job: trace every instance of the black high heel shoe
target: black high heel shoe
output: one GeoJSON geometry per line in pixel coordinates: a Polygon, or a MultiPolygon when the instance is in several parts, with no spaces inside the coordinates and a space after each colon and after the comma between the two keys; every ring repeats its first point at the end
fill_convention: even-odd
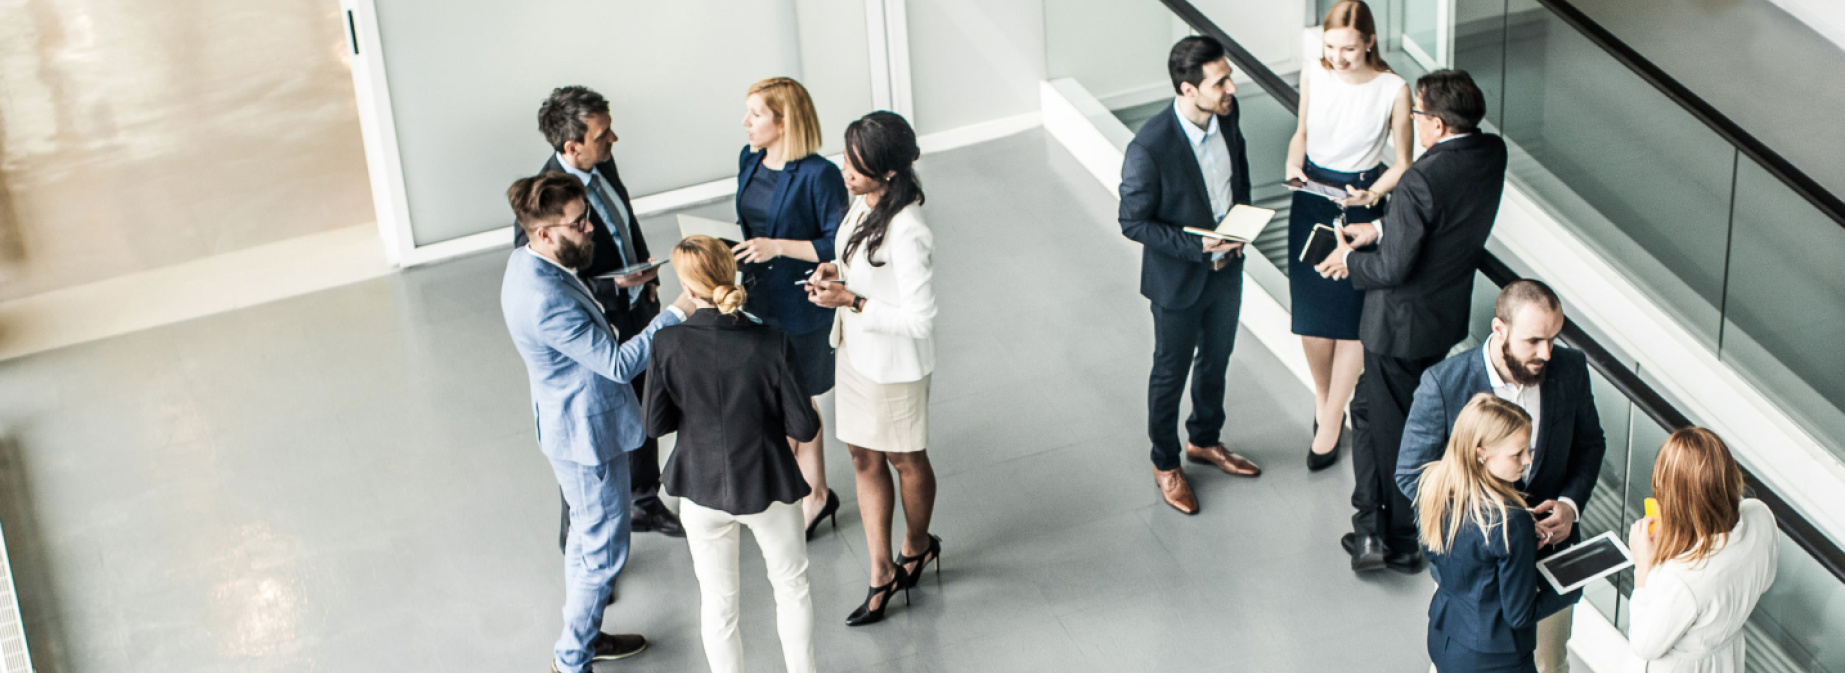
{"type": "Polygon", "coordinates": [[[932,561],[935,565],[936,573],[939,581],[940,565],[941,539],[934,535],[930,535],[930,545],[923,553],[913,557],[899,554],[895,562],[900,570],[906,574],[907,583],[905,587],[907,589],[916,585],[920,580],[923,571],[932,561]],[[914,573],[907,570],[908,564],[919,562],[914,573]]]}
{"type": "Polygon", "coordinates": [[[847,626],[859,626],[877,623],[883,619],[885,612],[897,591],[903,590],[907,606],[909,604],[908,579],[901,565],[895,567],[895,576],[892,581],[884,585],[870,587],[865,602],[851,613],[846,620],[847,626]],[[876,609],[870,608],[872,601],[881,595],[885,598],[876,609]]]}
{"type": "Polygon", "coordinates": [[[833,490],[828,487],[826,501],[818,515],[806,526],[805,536],[807,540],[812,540],[820,524],[823,519],[830,519],[833,529],[837,530],[836,514],[841,504],[839,498],[833,490]]]}
{"type": "MultiPolygon", "coordinates": [[[[1339,436],[1335,440],[1333,449],[1324,454],[1315,453],[1310,446],[1306,461],[1310,472],[1317,472],[1328,468],[1337,463],[1340,450],[1339,444],[1345,433],[1345,427],[1342,419],[1339,436]]],[[[1317,435],[1317,420],[1314,424],[1314,434],[1317,435]]]]}

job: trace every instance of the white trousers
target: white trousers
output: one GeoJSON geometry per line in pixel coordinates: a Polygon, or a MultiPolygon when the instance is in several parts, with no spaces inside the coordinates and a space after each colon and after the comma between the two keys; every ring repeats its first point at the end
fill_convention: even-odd
{"type": "Polygon", "coordinates": [[[682,499],[679,515],[686,534],[701,595],[701,630],[708,662],[712,673],[740,673],[744,670],[739,622],[739,524],[749,527],[763,553],[777,606],[777,625],[788,673],[812,673],[817,670],[813,637],[814,621],[807,571],[808,560],[802,511],[797,504],[773,503],[763,512],[739,516],[701,506],[688,499],[682,499]]]}

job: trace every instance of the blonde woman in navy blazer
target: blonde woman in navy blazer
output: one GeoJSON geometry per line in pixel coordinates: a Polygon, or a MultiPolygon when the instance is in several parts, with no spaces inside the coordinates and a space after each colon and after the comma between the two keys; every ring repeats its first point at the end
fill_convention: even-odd
{"type": "MultiPolygon", "coordinates": [[[[834,312],[811,304],[800,284],[818,264],[834,260],[834,236],[847,208],[848,197],[840,168],[818,154],[822,139],[817,115],[808,92],[794,79],[779,77],[758,81],[747,91],[744,124],[749,139],[740,156],[736,210],[747,239],[733,249],[748,290],[747,313],[786,333],[794,347],[802,385],[815,400],[834,386],[835,355],[827,340],[834,312]]],[[[813,492],[801,502],[807,536],[811,538],[821,520],[836,515],[840,499],[827,485],[821,435],[808,442],[791,441],[802,472],[813,492]]]]}

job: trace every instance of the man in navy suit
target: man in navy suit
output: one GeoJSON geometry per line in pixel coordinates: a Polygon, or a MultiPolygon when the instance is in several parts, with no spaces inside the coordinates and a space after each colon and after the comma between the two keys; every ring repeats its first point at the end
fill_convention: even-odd
{"type": "Polygon", "coordinates": [[[647,646],[641,635],[605,635],[600,629],[613,584],[628,558],[630,527],[629,453],[640,447],[644,438],[639,399],[631,384],[647,365],[655,331],[682,322],[692,306],[686,294],[629,340],[619,344],[598,300],[576,272],[594,258],[595,245],[583,185],[571,175],[555,171],[517,181],[508,191],[508,198],[529,242],[509,257],[502,287],[502,309],[508,331],[527,368],[540,448],[553,468],[570,515],[565,556],[564,630],[555,647],[553,673],[587,672],[591,661],[632,657],[647,646]]]}
{"type": "MultiPolygon", "coordinates": [[[[1413,502],[1423,465],[1440,460],[1456,417],[1472,396],[1487,391],[1520,406],[1533,418],[1532,463],[1517,487],[1533,503],[1540,558],[1581,540],[1575,526],[1595,487],[1605,449],[1605,439],[1592,394],[1586,357],[1579,351],[1553,344],[1566,322],[1559,299],[1547,285],[1537,280],[1519,280],[1507,285],[1496,300],[1491,335],[1483,346],[1448,358],[1423,373],[1409,410],[1394,476],[1401,491],[1413,502]]],[[[1567,650],[1572,610],[1567,608],[1538,622],[1535,660],[1543,673],[1568,673],[1567,650]]]]}
{"type": "Polygon", "coordinates": [[[1149,382],[1149,435],[1154,474],[1164,502],[1183,513],[1194,514],[1200,508],[1179,463],[1178,407],[1190,373],[1193,411],[1185,426],[1190,438],[1183,452],[1191,462],[1210,464],[1232,475],[1257,476],[1261,472],[1253,462],[1226,449],[1218,437],[1226,418],[1223,401],[1227,365],[1238,328],[1242,284],[1243,244],[1184,233],[1185,226],[1213,229],[1235,204],[1250,202],[1250,179],[1230,66],[1222,46],[1211,38],[1192,36],[1179,41],[1169,53],[1169,73],[1177,95],[1171,111],[1162,111],[1146,123],[1126,149],[1120,191],[1119,220],[1124,236],[1143,245],[1141,292],[1150,300],[1155,326],[1155,355],[1149,382]]]}
{"type": "MultiPolygon", "coordinates": [[[[556,88],[538,111],[539,128],[554,151],[540,172],[563,171],[575,177],[585,186],[594,255],[576,271],[603,308],[604,314],[619,339],[627,340],[646,327],[659,313],[657,269],[613,278],[600,277],[627,266],[652,259],[612,156],[612,146],[619,138],[613,131],[609,105],[601,94],[580,85],[556,88]]],[[[657,441],[648,437],[639,449],[630,453],[633,500],[632,525],[635,532],[658,532],[675,537],[685,536],[679,520],[658,498],[660,477],[657,441]]],[[[570,516],[566,507],[560,520],[559,547],[563,548],[570,516]]],[[[514,247],[526,245],[526,233],[515,225],[514,247]]],[[[633,382],[637,393],[645,388],[644,374],[633,382]]]]}

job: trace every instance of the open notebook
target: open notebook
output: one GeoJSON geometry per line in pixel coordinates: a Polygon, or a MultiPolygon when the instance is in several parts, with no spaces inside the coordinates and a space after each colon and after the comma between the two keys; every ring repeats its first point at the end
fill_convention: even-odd
{"type": "Polygon", "coordinates": [[[1276,211],[1269,209],[1240,204],[1234,206],[1214,230],[1186,226],[1183,231],[1195,235],[1247,243],[1253,242],[1272,219],[1276,211]]]}

